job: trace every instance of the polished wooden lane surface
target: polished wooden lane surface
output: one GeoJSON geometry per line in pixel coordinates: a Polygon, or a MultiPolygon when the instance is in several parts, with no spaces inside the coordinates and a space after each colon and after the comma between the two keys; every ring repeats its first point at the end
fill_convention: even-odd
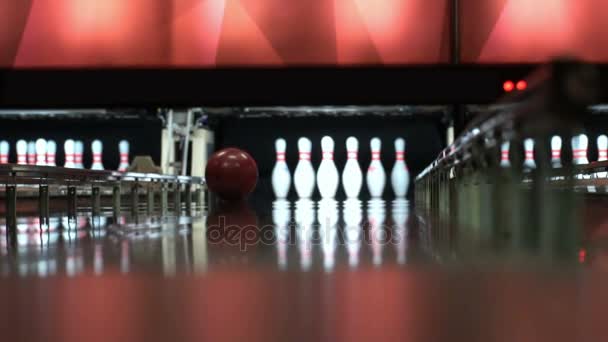
{"type": "MultiPolygon", "coordinates": [[[[608,326],[604,323],[608,309],[606,249],[601,238],[605,201],[588,202],[588,232],[578,256],[555,259],[534,258],[528,254],[517,255],[517,262],[500,262],[503,256],[486,250],[466,251],[472,245],[440,244],[447,237],[432,231],[438,226],[424,225],[415,211],[409,212],[388,203],[383,213],[361,209],[361,245],[354,250],[348,241],[337,241],[329,246],[323,236],[313,239],[310,250],[302,249],[301,224],[289,227],[295,238],[283,247],[278,243],[250,245],[243,251],[239,245],[210,241],[208,234],[217,215],[209,215],[190,221],[182,218],[137,216],[115,226],[108,217],[107,225],[96,223],[89,217],[80,217],[74,222],[50,221],[62,228],[40,234],[36,218],[25,220],[15,245],[0,239],[0,336],[7,341],[216,341],[220,340],[281,341],[297,340],[358,341],[381,340],[400,341],[602,341],[608,334],[608,326]],[[395,232],[403,228],[408,232],[407,239],[384,244],[373,237],[377,228],[395,232]],[[304,258],[311,258],[311,267],[303,263],[304,258]],[[378,217],[386,222],[376,227],[378,217]]],[[[282,215],[238,211],[223,219],[232,224],[256,223],[261,232],[273,229],[273,221],[282,215]]],[[[341,221],[335,228],[338,235],[349,228],[341,221]]],[[[323,227],[314,227],[316,233],[326,232],[323,227]]]]}
{"type": "Polygon", "coordinates": [[[2,337],[7,341],[39,340],[52,341],[158,341],[179,340],[183,341],[228,340],[273,341],[300,340],[359,341],[377,340],[406,341],[601,341],[608,333],[604,320],[608,311],[607,276],[590,272],[568,273],[483,272],[388,268],[355,271],[297,273],[230,268],[197,276],[178,276],[170,278],[154,275],[134,275],[106,274],[102,277],[87,275],[76,278],[55,277],[50,279],[13,279],[0,281],[0,297],[3,307],[0,322],[2,337]]]}

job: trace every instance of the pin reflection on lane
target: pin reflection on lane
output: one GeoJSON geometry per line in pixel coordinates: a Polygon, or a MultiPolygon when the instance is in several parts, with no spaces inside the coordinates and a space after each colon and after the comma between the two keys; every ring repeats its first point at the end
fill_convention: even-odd
{"type": "Polygon", "coordinates": [[[335,264],[335,256],[337,241],[337,225],[339,218],[338,202],[331,198],[327,198],[318,202],[318,214],[317,216],[319,224],[319,232],[321,240],[324,264],[324,269],[327,271],[333,271],[335,264]]]}
{"type": "Polygon", "coordinates": [[[373,199],[367,202],[367,212],[370,231],[369,231],[373,256],[373,264],[377,266],[381,265],[383,260],[383,246],[386,240],[386,232],[383,225],[385,220],[385,201],[378,199],[373,199]]]}
{"type": "Polygon", "coordinates": [[[397,199],[392,202],[392,206],[391,210],[393,223],[394,223],[393,232],[393,241],[396,251],[398,264],[402,265],[407,262],[407,252],[408,236],[407,221],[409,217],[409,202],[404,199],[397,199]]]}
{"type": "Polygon", "coordinates": [[[314,202],[309,199],[301,199],[296,202],[295,207],[296,232],[300,257],[300,268],[305,271],[309,270],[312,265],[312,253],[313,245],[312,247],[313,230],[315,219],[315,213],[314,202]]]}
{"type": "Polygon", "coordinates": [[[352,268],[356,268],[359,264],[359,255],[361,247],[361,236],[362,229],[360,225],[362,220],[362,202],[354,198],[352,199],[347,199],[343,204],[343,216],[345,225],[344,230],[345,241],[348,253],[349,266],[352,268]]]}
{"type": "Polygon", "coordinates": [[[286,200],[278,200],[273,203],[273,210],[272,214],[276,239],[277,255],[277,260],[279,269],[286,270],[288,265],[287,254],[290,232],[290,228],[289,223],[291,219],[291,215],[290,202],[286,200]]]}
{"type": "MultiPolygon", "coordinates": [[[[301,199],[295,203],[296,241],[300,259],[300,266],[302,270],[311,270],[313,262],[317,242],[320,248],[319,253],[323,261],[323,269],[327,272],[335,271],[337,264],[337,260],[341,247],[345,249],[349,267],[353,269],[359,267],[361,263],[362,244],[365,240],[372,253],[372,265],[377,266],[384,264],[385,245],[389,244],[394,245],[388,254],[393,255],[393,248],[397,264],[407,264],[409,203],[406,199],[398,198],[390,203],[391,227],[386,226],[387,203],[380,199],[373,199],[366,203],[366,221],[363,220],[364,203],[357,199],[347,199],[341,204],[333,199],[323,199],[316,203],[306,199],[301,199]],[[369,223],[368,239],[364,239],[364,222],[369,223]],[[341,229],[340,214],[343,219],[343,224],[341,229]],[[319,235],[314,235],[316,229],[319,235]]],[[[287,256],[290,243],[290,203],[283,200],[273,202],[273,216],[275,233],[277,237],[277,261],[281,270],[288,268],[287,256]]]]}

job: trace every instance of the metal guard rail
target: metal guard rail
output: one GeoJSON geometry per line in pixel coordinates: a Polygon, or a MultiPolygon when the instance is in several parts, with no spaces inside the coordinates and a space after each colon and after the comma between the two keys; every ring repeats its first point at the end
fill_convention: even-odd
{"type": "Polygon", "coordinates": [[[115,219],[120,215],[122,190],[126,186],[130,189],[131,207],[135,213],[139,208],[139,192],[141,188],[146,188],[148,213],[155,209],[155,197],[160,191],[160,210],[164,215],[167,211],[169,202],[168,195],[170,190],[173,195],[173,208],[176,215],[181,213],[184,203],[186,212],[190,216],[193,201],[197,206],[203,205],[202,193],[206,184],[204,179],[199,177],[176,176],[147,173],[123,172],[100,170],[89,170],[44,166],[6,164],[0,166],[0,183],[5,185],[5,198],[7,231],[12,234],[16,233],[18,186],[38,186],[39,214],[42,222],[48,223],[50,194],[49,186],[65,186],[67,190],[67,206],[68,216],[76,217],[78,188],[87,187],[90,191],[91,206],[93,215],[99,215],[101,211],[101,188],[112,188],[112,208],[115,219]]]}
{"type": "Polygon", "coordinates": [[[511,94],[503,98],[494,106],[489,107],[484,115],[480,115],[469,123],[461,135],[455,139],[454,143],[442,150],[436,159],[417,175],[415,181],[421,180],[435,169],[449,167],[468,162],[481,142],[486,149],[496,148],[503,141],[521,137],[525,135],[533,136],[543,134],[549,131],[560,131],[566,133],[576,130],[581,120],[580,114],[586,110],[586,106],[592,104],[597,96],[599,82],[596,69],[591,65],[571,60],[557,60],[542,67],[526,79],[529,85],[527,91],[517,94],[511,94]]]}

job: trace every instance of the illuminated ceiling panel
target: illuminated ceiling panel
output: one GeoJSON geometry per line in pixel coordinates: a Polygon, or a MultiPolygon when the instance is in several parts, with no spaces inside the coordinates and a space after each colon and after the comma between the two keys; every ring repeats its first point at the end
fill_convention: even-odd
{"type": "Polygon", "coordinates": [[[0,65],[22,68],[33,67],[209,67],[230,65],[247,66],[268,65],[272,66],[437,63],[448,62],[447,46],[449,31],[447,6],[448,0],[309,0],[303,1],[261,0],[24,0],[3,2],[0,8],[0,65]]]}
{"type": "Polygon", "coordinates": [[[464,62],[499,63],[542,62],[556,56],[566,55],[575,56],[591,61],[600,62],[608,62],[608,26],[604,23],[608,15],[608,3],[604,0],[534,0],[464,0],[461,13],[462,31],[462,58],[464,62]]]}

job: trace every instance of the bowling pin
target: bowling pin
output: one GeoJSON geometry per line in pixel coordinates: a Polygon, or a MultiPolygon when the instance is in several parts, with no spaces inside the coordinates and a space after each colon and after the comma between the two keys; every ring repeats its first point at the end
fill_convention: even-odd
{"type": "Polygon", "coordinates": [[[129,142],[125,140],[123,140],[119,142],[120,164],[119,163],[118,171],[122,172],[126,172],[129,167],[129,142]]]}
{"type": "Polygon", "coordinates": [[[588,164],[587,154],[588,144],[588,138],[585,134],[581,134],[573,137],[571,141],[573,157],[573,163],[576,165],[588,164]]]}
{"type": "Polygon", "coordinates": [[[381,154],[381,140],[376,137],[371,140],[370,145],[371,149],[372,159],[367,172],[366,179],[367,184],[369,192],[372,198],[381,197],[383,193],[385,185],[386,179],[386,175],[380,158],[381,154]]]}
{"type": "Polygon", "coordinates": [[[406,196],[408,190],[410,179],[409,171],[407,166],[405,162],[405,140],[401,138],[397,138],[395,141],[395,145],[396,161],[391,173],[391,182],[394,193],[397,198],[402,198],[406,196]]]}
{"type": "Polygon", "coordinates": [[[316,179],[317,177],[317,186],[322,198],[334,198],[338,187],[339,179],[339,174],[333,159],[334,147],[335,147],[333,139],[328,136],[324,136],[321,141],[322,151],[322,160],[317,172],[316,179]]]}
{"type": "Polygon", "coordinates": [[[536,167],[535,161],[534,158],[534,140],[530,138],[528,138],[524,140],[525,159],[523,165],[525,169],[535,169],[536,167]]]}
{"type": "Polygon", "coordinates": [[[46,140],[45,140],[41,138],[36,141],[35,145],[36,153],[36,165],[38,166],[42,166],[46,165],[46,154],[47,144],[46,140]]]}
{"type": "Polygon", "coordinates": [[[294,185],[297,193],[300,198],[311,198],[315,184],[315,173],[311,161],[311,141],[307,138],[303,137],[298,140],[299,160],[294,173],[294,185]]]}
{"type": "Polygon", "coordinates": [[[598,161],[604,161],[608,160],[608,137],[605,135],[601,135],[597,137],[598,157],[598,161]]]}
{"type": "MultiPolygon", "coordinates": [[[[597,137],[598,157],[598,162],[604,161],[608,160],[608,137],[605,135],[601,135],[597,137]]],[[[599,172],[595,175],[600,178],[605,178],[608,176],[608,172],[599,172]]]]}
{"type": "Polygon", "coordinates": [[[76,168],[75,159],[75,144],[74,140],[70,139],[69,139],[65,141],[64,146],[65,163],[64,166],[66,168],[76,168]]]}
{"type": "Polygon", "coordinates": [[[271,180],[274,193],[277,198],[282,199],[286,198],[289,192],[290,187],[291,183],[291,176],[290,171],[286,163],[285,152],[286,154],[286,141],[282,138],[280,138],[275,141],[276,158],[276,162],[272,172],[271,180]]]}
{"type": "Polygon", "coordinates": [[[510,143],[509,141],[506,141],[502,143],[501,148],[501,156],[500,167],[505,168],[509,168],[511,164],[510,163],[509,155],[510,143]]]}
{"type": "Polygon", "coordinates": [[[10,144],[6,141],[1,141],[0,144],[0,164],[8,164],[9,162],[9,158],[10,144]]]}
{"type": "Polygon", "coordinates": [[[24,140],[19,140],[16,145],[17,155],[17,163],[20,165],[28,165],[27,158],[28,143],[24,140]]]}
{"type": "Polygon", "coordinates": [[[28,141],[27,152],[27,161],[28,165],[36,165],[36,144],[34,141],[30,141],[29,143],[28,141]]]}
{"type": "Polygon", "coordinates": [[[82,141],[75,141],[74,148],[74,158],[75,168],[82,169],[84,168],[83,161],[83,159],[84,145],[82,141]]]}
{"type": "Polygon", "coordinates": [[[561,160],[561,155],[562,141],[561,137],[556,135],[552,137],[551,142],[551,163],[553,168],[560,168],[562,167],[561,160]]]}
{"type": "Polygon", "coordinates": [[[56,154],[57,146],[55,142],[56,141],[50,140],[47,142],[46,151],[46,162],[48,166],[56,166],[56,154]]]}
{"type": "Polygon", "coordinates": [[[103,143],[99,140],[94,140],[91,145],[92,154],[93,158],[93,162],[91,168],[91,170],[104,170],[104,168],[102,162],[103,143]]]}
{"type": "Polygon", "coordinates": [[[362,185],[363,176],[358,160],[358,155],[359,141],[354,137],[349,137],[346,142],[347,154],[347,161],[342,174],[342,185],[347,198],[358,198],[362,185]]]}

